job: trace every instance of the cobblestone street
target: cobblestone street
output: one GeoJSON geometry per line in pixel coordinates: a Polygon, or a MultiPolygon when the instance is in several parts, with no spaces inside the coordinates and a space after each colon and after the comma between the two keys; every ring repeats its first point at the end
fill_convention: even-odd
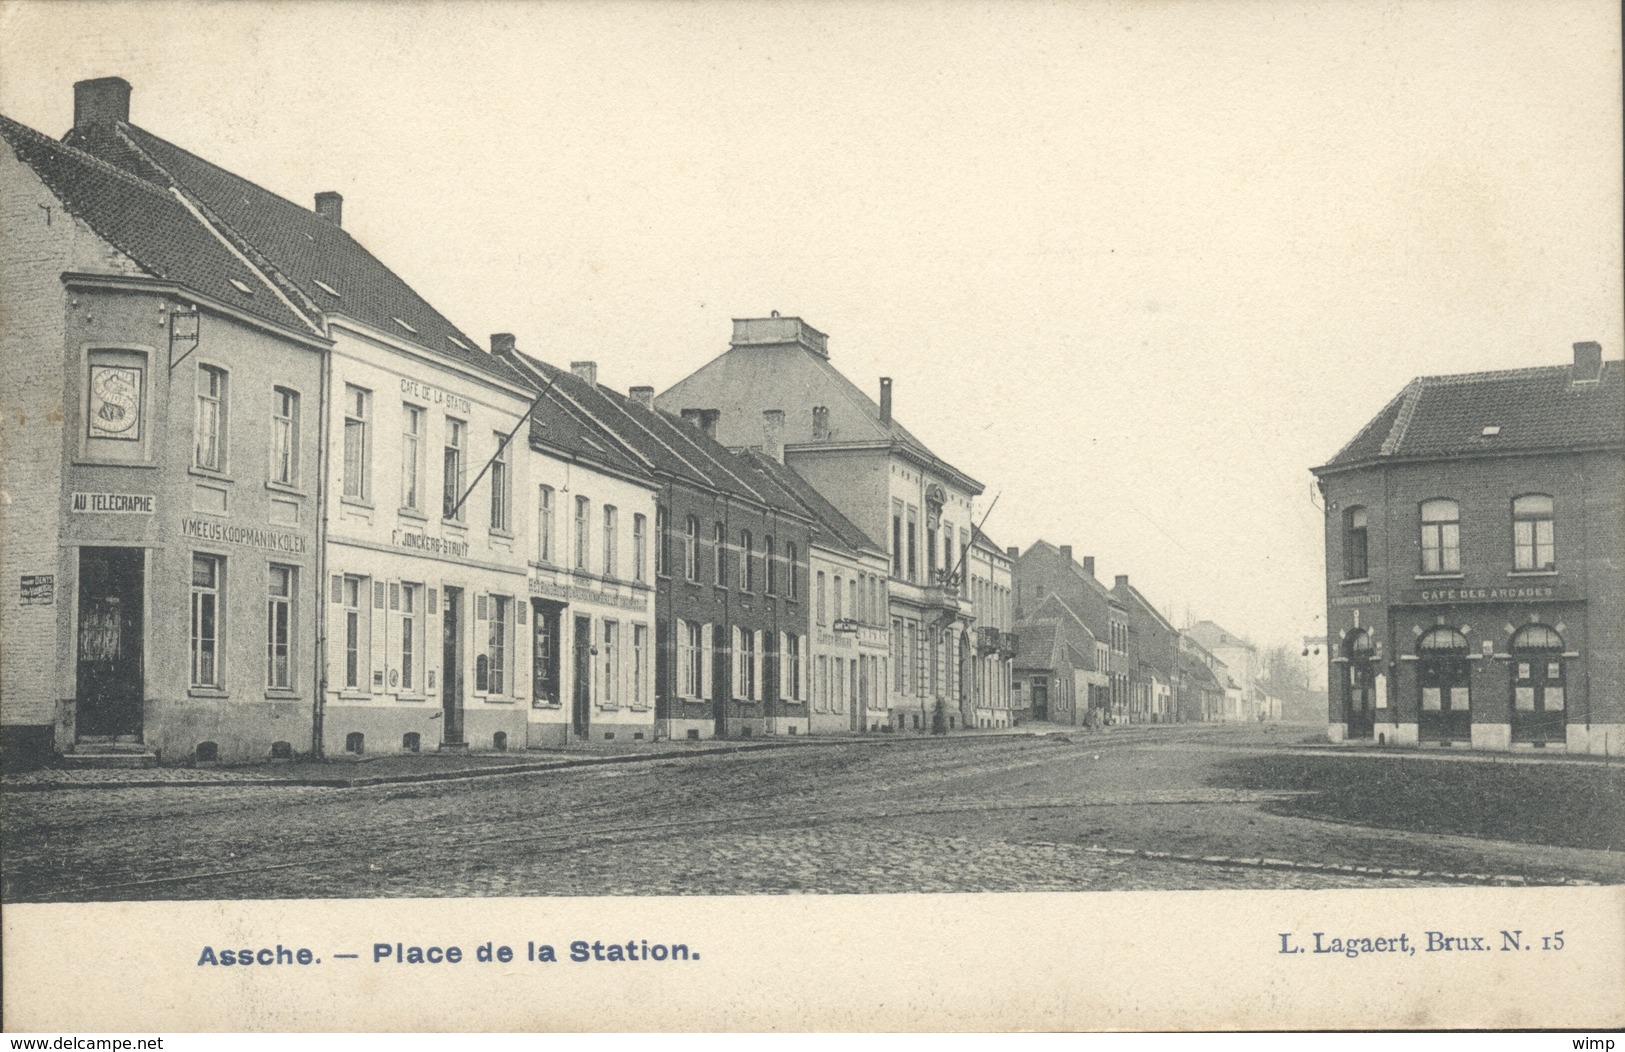
{"type": "MultiPolygon", "coordinates": [[[[1235,765],[1292,752],[1257,728],[1149,727],[1089,735],[868,740],[551,770],[450,781],[340,788],[259,784],[62,788],[7,794],[4,812],[5,901],[325,897],[1081,891],[1143,889],[1380,887],[1622,881],[1625,871],[1612,828],[1579,846],[1407,830],[1287,813],[1316,794],[1302,787],[1244,785],[1235,765]]],[[[1576,779],[1618,820],[1625,776],[1611,765],[1506,764],[1492,770],[1576,779]]],[[[1397,755],[1376,762],[1421,772],[1461,762],[1397,755]]],[[[1330,753],[1306,762],[1338,765],[1360,760],[1330,753]]]]}

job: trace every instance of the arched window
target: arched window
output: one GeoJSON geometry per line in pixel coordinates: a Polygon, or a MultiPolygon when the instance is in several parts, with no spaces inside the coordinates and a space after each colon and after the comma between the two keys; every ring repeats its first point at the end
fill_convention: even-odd
{"type": "Polygon", "coordinates": [[[1368,578],[1367,508],[1363,507],[1353,507],[1346,510],[1344,516],[1344,577],[1351,580],[1368,578]]]}
{"type": "Polygon", "coordinates": [[[1518,630],[1511,641],[1511,650],[1516,651],[1533,651],[1537,650],[1561,653],[1563,646],[1563,640],[1558,632],[1544,624],[1529,624],[1518,630]]]}
{"type": "Polygon", "coordinates": [[[791,542],[786,544],[786,591],[789,599],[794,600],[798,598],[797,572],[798,548],[795,543],[791,542]]]}
{"type": "Polygon", "coordinates": [[[755,591],[754,557],[754,549],[752,536],[749,530],[740,530],[740,553],[741,567],[740,576],[741,588],[746,592],[755,591]]]}
{"type": "Polygon", "coordinates": [[[1511,643],[1513,702],[1511,728],[1513,741],[1540,746],[1563,742],[1566,737],[1566,693],[1562,637],[1556,630],[1543,624],[1533,623],[1524,626],[1513,635],[1511,643]]]}
{"type": "Polygon", "coordinates": [[[1459,509],[1457,501],[1439,498],[1423,502],[1420,508],[1421,526],[1420,540],[1422,557],[1421,571],[1428,574],[1455,573],[1460,571],[1460,532],[1459,509]]]}
{"type": "Polygon", "coordinates": [[[1373,649],[1372,640],[1369,633],[1361,628],[1348,635],[1344,645],[1345,656],[1352,660],[1365,660],[1372,656],[1373,649]]]}
{"type": "Polygon", "coordinates": [[[1522,571],[1555,570],[1554,502],[1550,495],[1530,494],[1517,497],[1512,501],[1514,554],[1514,569],[1522,571]]]}
{"type": "Polygon", "coordinates": [[[1437,627],[1427,632],[1418,639],[1417,648],[1418,654],[1464,655],[1468,652],[1469,646],[1468,639],[1460,632],[1450,627],[1437,627]]]}
{"type": "Polygon", "coordinates": [[[697,517],[692,515],[687,517],[685,537],[685,546],[683,555],[685,577],[688,581],[697,582],[699,578],[698,567],[698,557],[700,530],[700,523],[697,517]]]}
{"type": "Polygon", "coordinates": [[[775,563],[775,539],[770,535],[765,535],[763,548],[765,573],[765,592],[769,595],[777,595],[778,587],[778,575],[775,563]]]}
{"type": "Polygon", "coordinates": [[[727,573],[725,557],[727,552],[726,529],[724,524],[719,521],[714,524],[714,537],[713,542],[715,564],[714,573],[714,583],[719,586],[727,586],[727,573]]]}

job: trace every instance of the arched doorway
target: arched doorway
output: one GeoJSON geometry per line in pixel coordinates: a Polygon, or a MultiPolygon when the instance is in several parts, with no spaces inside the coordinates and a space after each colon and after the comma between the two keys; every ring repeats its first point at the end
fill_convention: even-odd
{"type": "Polygon", "coordinates": [[[1470,742],[1471,736],[1469,644],[1465,636],[1453,628],[1437,627],[1421,636],[1417,644],[1420,705],[1418,732],[1420,741],[1455,742],[1470,742]]]}
{"type": "Polygon", "coordinates": [[[1347,739],[1369,739],[1373,736],[1375,699],[1375,666],[1371,636],[1365,629],[1357,629],[1344,642],[1344,656],[1347,660],[1344,679],[1344,708],[1347,739]]]}
{"type": "Polygon", "coordinates": [[[1564,642],[1558,632],[1544,624],[1529,624],[1518,630],[1511,641],[1513,703],[1511,718],[1512,741],[1542,745],[1566,740],[1566,696],[1562,655],[1564,642]]]}

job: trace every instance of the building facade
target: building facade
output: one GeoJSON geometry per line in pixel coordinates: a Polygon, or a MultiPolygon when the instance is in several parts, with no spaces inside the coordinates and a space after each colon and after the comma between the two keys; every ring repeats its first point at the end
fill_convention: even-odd
{"type": "MultiPolygon", "coordinates": [[[[1071,545],[1056,546],[1040,538],[1022,552],[1013,551],[1015,611],[1018,622],[1040,609],[1050,595],[1058,596],[1092,634],[1103,651],[1098,654],[1094,670],[1105,677],[1105,692],[1095,692],[1089,704],[1098,709],[1097,721],[1104,724],[1131,722],[1139,710],[1133,705],[1138,669],[1130,647],[1131,612],[1124,602],[1095,578],[1095,558],[1086,555],[1080,563],[1074,560],[1071,545]]],[[[1018,711],[1033,719],[1031,697],[1023,698],[1018,711]]]]}
{"type": "Polygon", "coordinates": [[[975,528],[965,571],[973,621],[966,627],[961,649],[970,668],[963,680],[961,708],[966,727],[991,729],[1013,726],[1014,664],[1017,648],[1013,610],[1014,558],[975,528]]]}
{"type": "Polygon", "coordinates": [[[1222,719],[1228,721],[1256,721],[1267,717],[1268,711],[1262,690],[1258,686],[1259,663],[1256,647],[1247,640],[1230,632],[1211,620],[1203,620],[1187,627],[1184,631],[1215,659],[1214,665],[1219,681],[1226,689],[1226,702],[1222,719]]]}
{"type": "Polygon", "coordinates": [[[1625,550],[1625,388],[1620,361],[1603,362],[1598,343],[1577,343],[1569,365],[1415,379],[1328,463],[1314,470],[1325,498],[1331,739],[1491,749],[1552,748],[1618,755],[1625,732],[1625,565],[1618,556],[1625,550]]]}

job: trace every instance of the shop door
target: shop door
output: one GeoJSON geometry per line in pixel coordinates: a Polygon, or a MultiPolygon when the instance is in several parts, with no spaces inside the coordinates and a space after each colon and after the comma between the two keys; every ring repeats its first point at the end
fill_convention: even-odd
{"type": "Polygon", "coordinates": [[[1520,631],[1512,642],[1512,688],[1513,700],[1511,720],[1512,741],[1542,746],[1566,741],[1566,694],[1561,639],[1554,630],[1541,625],[1531,625],[1520,631]]]}
{"type": "Polygon", "coordinates": [[[462,630],[463,593],[461,588],[445,587],[444,592],[442,673],[443,746],[459,746],[463,744],[464,686],[462,630]]]}
{"type": "Polygon", "coordinates": [[[1348,739],[1371,739],[1374,732],[1375,685],[1374,664],[1368,660],[1352,660],[1347,666],[1345,688],[1345,720],[1347,728],[1346,735],[1348,739]]]}
{"type": "Polygon", "coordinates": [[[1471,731],[1469,663],[1464,657],[1427,657],[1418,662],[1421,694],[1418,732],[1421,741],[1470,743],[1471,731]]]}
{"type": "Polygon", "coordinates": [[[1032,702],[1033,720],[1038,721],[1047,721],[1049,717],[1048,697],[1047,693],[1048,685],[1046,680],[1034,679],[1032,686],[1032,702]]]}
{"type": "Polygon", "coordinates": [[[574,620],[573,645],[573,690],[572,723],[576,736],[584,738],[588,735],[591,697],[591,621],[590,617],[576,616],[574,620]]]}
{"type": "Polygon", "coordinates": [[[538,705],[556,705],[559,701],[559,663],[560,659],[559,636],[561,609],[558,605],[532,599],[533,615],[533,697],[538,705]]]}
{"type": "Polygon", "coordinates": [[[76,680],[76,736],[79,741],[114,740],[140,741],[142,730],[144,548],[81,548],[79,563],[77,676],[76,680]]]}

